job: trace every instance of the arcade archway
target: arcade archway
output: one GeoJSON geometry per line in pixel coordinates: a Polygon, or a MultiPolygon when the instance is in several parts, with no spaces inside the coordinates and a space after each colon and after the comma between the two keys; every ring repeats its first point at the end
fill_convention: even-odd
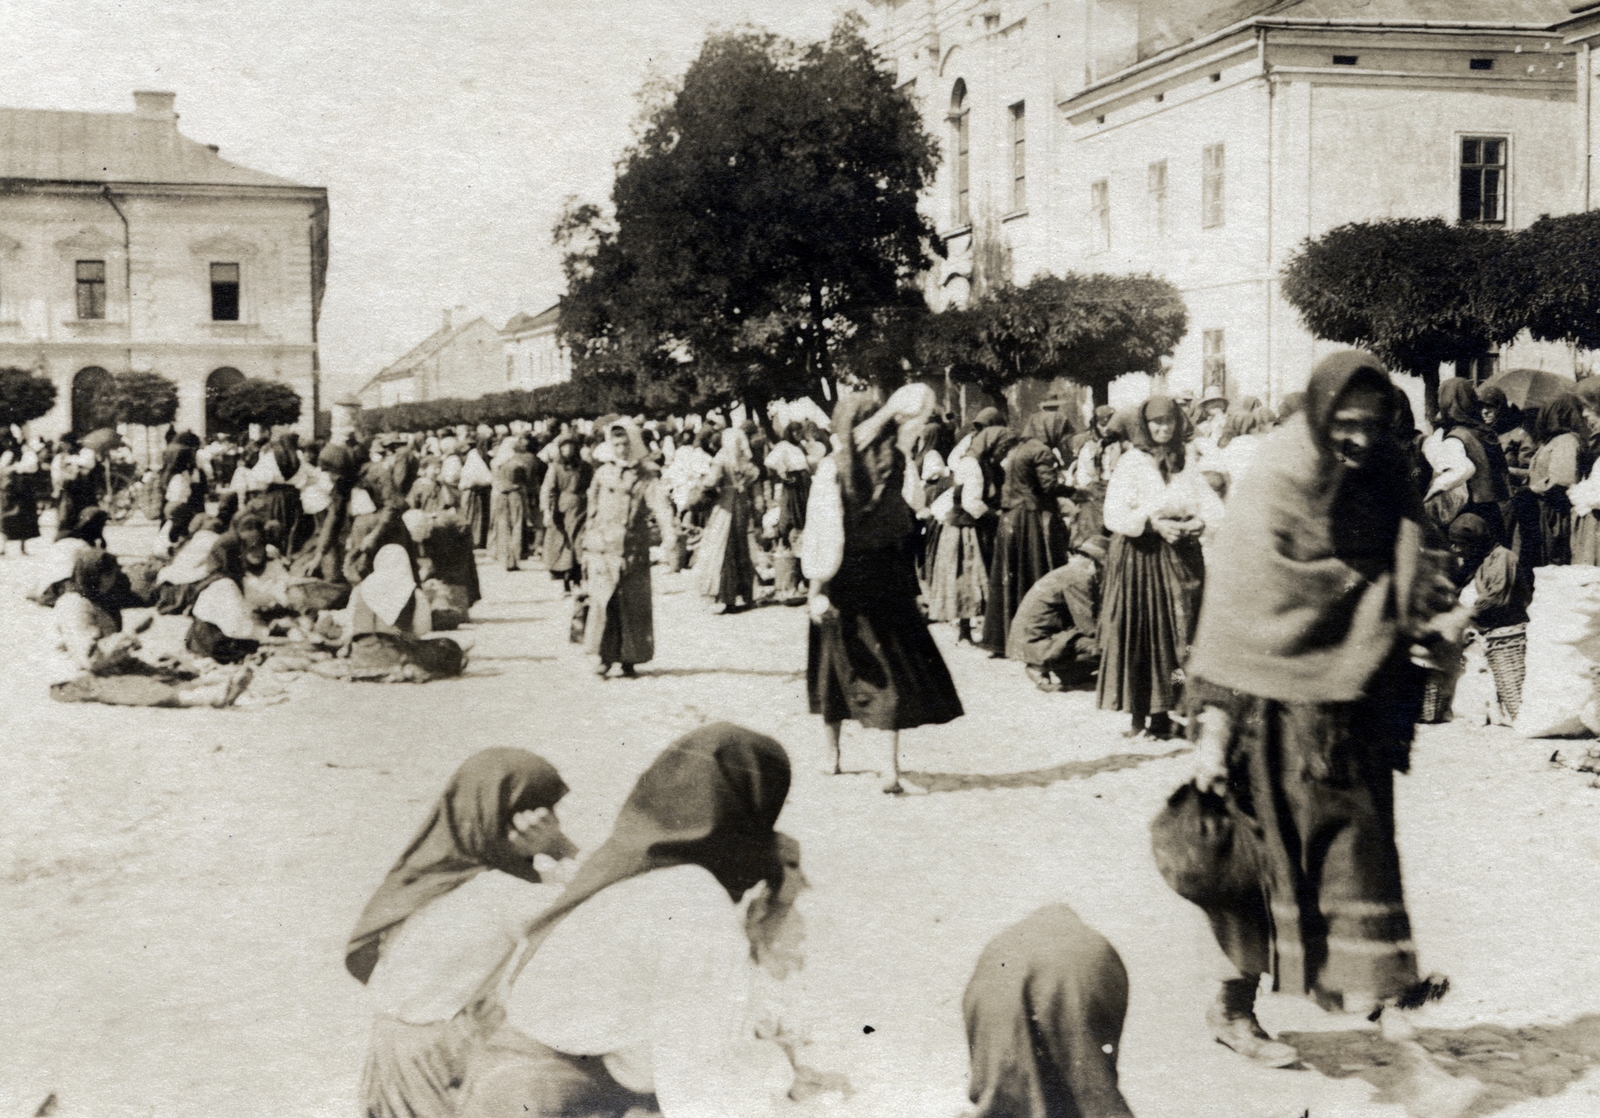
{"type": "Polygon", "coordinates": [[[96,365],[80,369],[73,378],[71,390],[71,432],[76,435],[86,434],[103,424],[99,422],[96,404],[102,393],[111,386],[114,377],[105,369],[96,365]]]}
{"type": "Polygon", "coordinates": [[[210,373],[206,381],[205,402],[205,434],[208,439],[220,433],[239,434],[237,426],[224,421],[216,412],[216,406],[222,397],[246,379],[243,373],[233,367],[221,367],[210,373]]]}

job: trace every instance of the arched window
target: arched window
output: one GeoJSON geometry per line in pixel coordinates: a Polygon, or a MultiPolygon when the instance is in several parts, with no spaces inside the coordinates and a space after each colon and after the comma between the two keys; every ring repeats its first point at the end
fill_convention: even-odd
{"type": "Polygon", "coordinates": [[[105,424],[97,404],[102,393],[111,386],[113,379],[110,373],[102,367],[90,366],[82,369],[74,376],[71,389],[71,429],[74,434],[83,435],[105,424]]]}
{"type": "Polygon", "coordinates": [[[206,435],[208,439],[220,433],[236,434],[240,431],[236,426],[227,422],[217,415],[216,408],[221,398],[247,378],[240,371],[231,367],[220,367],[207,376],[205,396],[205,421],[206,435]]]}
{"type": "Polygon", "coordinates": [[[952,223],[958,227],[969,225],[971,220],[969,203],[970,193],[970,175],[969,171],[970,145],[969,125],[970,113],[967,101],[967,88],[964,80],[958,79],[953,86],[949,120],[951,127],[951,150],[954,154],[954,176],[952,184],[952,223]]]}

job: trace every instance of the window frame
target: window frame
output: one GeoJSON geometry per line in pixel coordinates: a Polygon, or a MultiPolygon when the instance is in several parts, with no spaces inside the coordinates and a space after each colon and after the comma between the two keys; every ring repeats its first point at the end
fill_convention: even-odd
{"type": "Polygon", "coordinates": [[[1226,142],[1203,145],[1201,165],[1201,229],[1220,228],[1226,226],[1226,142]]]}
{"type": "Polygon", "coordinates": [[[1026,100],[1021,100],[1008,107],[1011,144],[1011,212],[1016,213],[1027,210],[1026,139],[1026,100]]]}
{"type": "Polygon", "coordinates": [[[1111,221],[1110,180],[1108,176],[1090,182],[1090,255],[1111,251],[1111,221]]]}
{"type": "Polygon", "coordinates": [[[103,321],[107,319],[108,272],[106,259],[89,259],[74,260],[75,317],[80,321],[103,321]],[[100,269],[98,278],[83,276],[85,265],[96,266],[100,269]],[[87,292],[90,313],[85,313],[85,296],[87,292]]]}
{"type": "Polygon", "coordinates": [[[210,295],[210,321],[236,323],[243,320],[243,268],[241,263],[236,261],[208,261],[208,287],[210,295]],[[219,314],[219,309],[226,309],[226,289],[232,286],[232,315],[219,314]],[[217,279],[219,268],[232,268],[234,277],[231,281],[217,279]]]}
{"type": "Polygon", "coordinates": [[[955,156],[951,186],[951,221],[954,228],[965,228],[971,225],[970,192],[970,128],[971,110],[969,89],[963,78],[958,78],[952,86],[950,114],[947,119],[951,127],[951,149],[955,156]]]}
{"type": "Polygon", "coordinates": [[[1510,189],[1512,137],[1510,133],[1458,132],[1455,136],[1454,150],[1457,192],[1456,207],[1458,224],[1508,228],[1511,224],[1511,211],[1512,194],[1510,189]],[[1478,175],[1477,197],[1478,213],[1482,214],[1484,193],[1482,176],[1489,172],[1498,172],[1497,204],[1499,216],[1495,218],[1467,217],[1466,212],[1468,177],[1470,172],[1478,175]],[[1500,163],[1483,162],[1481,147],[1478,161],[1468,164],[1466,147],[1468,143],[1482,144],[1486,142],[1498,143],[1500,147],[1500,163]]]}
{"type": "Polygon", "coordinates": [[[1150,227],[1153,239],[1158,241],[1166,239],[1170,234],[1168,201],[1169,197],[1169,160],[1164,158],[1148,163],[1147,168],[1147,202],[1149,207],[1150,227]]]}

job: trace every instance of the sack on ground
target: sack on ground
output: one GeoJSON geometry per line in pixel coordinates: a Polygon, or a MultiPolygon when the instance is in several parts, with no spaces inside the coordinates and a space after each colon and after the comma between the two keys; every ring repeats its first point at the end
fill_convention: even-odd
{"type": "Polygon", "coordinates": [[[1531,738],[1584,736],[1590,732],[1581,715],[1596,697],[1596,669],[1600,667],[1600,567],[1575,565],[1536,568],[1534,598],[1528,609],[1529,621],[1526,633],[1525,674],[1514,730],[1521,736],[1531,738]]]}

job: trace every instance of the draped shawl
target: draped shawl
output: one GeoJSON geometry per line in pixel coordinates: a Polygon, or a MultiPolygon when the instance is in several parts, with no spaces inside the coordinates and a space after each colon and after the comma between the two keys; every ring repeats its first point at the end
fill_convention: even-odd
{"type": "Polygon", "coordinates": [[[1347,702],[1359,699],[1394,648],[1415,575],[1421,513],[1419,497],[1408,483],[1393,439],[1381,434],[1363,470],[1351,471],[1337,463],[1328,432],[1339,401],[1357,384],[1378,388],[1392,402],[1392,384],[1375,357],[1350,350],[1329,356],[1316,367],[1306,394],[1306,409],[1270,436],[1256,468],[1242,478],[1207,558],[1208,581],[1190,668],[1195,677],[1256,696],[1286,702],[1347,702]]]}

